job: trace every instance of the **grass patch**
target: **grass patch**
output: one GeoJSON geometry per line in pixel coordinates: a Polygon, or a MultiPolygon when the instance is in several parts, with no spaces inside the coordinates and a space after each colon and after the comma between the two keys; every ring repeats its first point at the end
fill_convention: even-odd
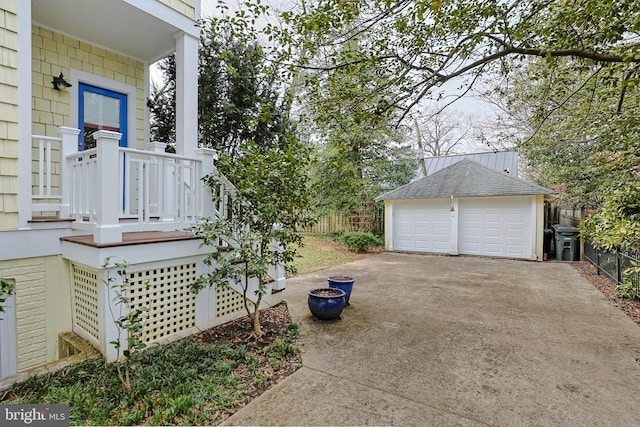
{"type": "Polygon", "coordinates": [[[373,252],[357,253],[351,251],[344,245],[337,242],[327,235],[313,234],[308,234],[304,236],[304,246],[298,250],[300,255],[293,263],[297,270],[297,274],[304,274],[324,269],[343,264],[365,258],[373,252]]]}
{"type": "Polygon", "coordinates": [[[92,359],[43,376],[33,377],[0,394],[0,403],[7,404],[14,403],[37,404],[70,403],[70,425],[217,425],[251,400],[300,366],[298,343],[298,325],[290,322],[285,304],[265,310],[271,313],[263,313],[269,320],[269,337],[260,341],[252,340],[249,334],[252,330],[248,317],[169,344],[150,348],[141,353],[141,362],[132,373],[132,389],[128,393],[118,378],[115,364],[106,365],[102,359],[92,359]]]}

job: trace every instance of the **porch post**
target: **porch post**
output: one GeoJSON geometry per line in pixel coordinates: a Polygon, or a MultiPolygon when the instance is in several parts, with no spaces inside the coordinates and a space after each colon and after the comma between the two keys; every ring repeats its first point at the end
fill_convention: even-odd
{"type": "Polygon", "coordinates": [[[176,154],[190,156],[197,147],[198,119],[198,54],[199,38],[183,32],[174,33],[176,41],[176,154]]]}
{"type": "MultiPolygon", "coordinates": [[[[214,161],[217,157],[216,150],[204,148],[199,148],[194,151],[195,156],[199,161],[199,169],[196,176],[198,180],[197,195],[199,202],[197,206],[197,215],[200,219],[204,217],[213,218],[214,206],[210,189],[201,178],[210,174],[215,170],[214,161]]],[[[203,328],[210,327],[215,324],[216,296],[216,290],[215,286],[207,286],[196,295],[196,326],[203,328]]],[[[198,277],[208,272],[211,267],[206,265],[202,260],[197,261],[198,277]]]]}
{"type": "MultiPolygon", "coordinates": [[[[200,162],[200,174],[197,178],[199,179],[211,174],[215,171],[214,160],[216,157],[216,150],[204,148],[195,149],[195,156],[200,162]]],[[[199,204],[197,213],[200,218],[206,217],[207,218],[214,218],[214,203],[213,203],[211,190],[204,181],[200,180],[201,189],[198,195],[201,201],[199,204]]]]}
{"type": "Polygon", "coordinates": [[[97,174],[96,193],[97,224],[94,230],[94,242],[98,244],[120,242],[122,241],[122,231],[119,221],[119,213],[122,207],[121,188],[121,170],[119,166],[119,143],[122,133],[100,130],[92,134],[96,141],[97,157],[97,174]]]}
{"type": "MultiPolygon", "coordinates": [[[[3,109],[3,121],[8,119],[9,123],[3,132],[8,132],[2,137],[10,140],[17,139],[17,153],[10,157],[16,157],[18,186],[16,195],[6,195],[4,200],[11,200],[15,197],[17,206],[13,207],[4,206],[5,212],[17,210],[17,229],[30,228],[29,222],[32,218],[32,128],[33,121],[32,116],[32,24],[31,1],[8,2],[17,6],[17,35],[8,33],[5,37],[17,37],[17,65],[12,65],[13,59],[3,60],[3,76],[15,76],[11,68],[15,67],[17,82],[15,93],[18,98],[14,101],[17,105],[7,106],[3,109]],[[13,108],[17,108],[16,125],[11,124],[13,114],[13,108]]],[[[6,86],[3,89],[3,98],[14,92],[6,86]]],[[[3,140],[2,144],[4,148],[8,150],[12,143],[3,140]]]]}
{"type": "MultiPolygon", "coordinates": [[[[286,282],[284,266],[282,263],[278,263],[272,266],[269,272],[270,276],[274,281],[271,286],[272,290],[277,291],[284,290],[286,287],[286,282]]],[[[281,253],[283,250],[282,246],[279,242],[274,240],[272,243],[272,248],[277,251],[281,253]]]]}
{"type": "MultiPolygon", "coordinates": [[[[207,285],[195,295],[195,325],[200,328],[204,329],[213,326],[216,322],[216,287],[214,286],[207,285]]],[[[210,270],[215,268],[215,266],[207,266],[204,262],[204,257],[198,257],[196,264],[197,276],[199,277],[210,272],[210,270]]]]}
{"type": "Polygon", "coordinates": [[[67,160],[67,156],[76,152],[78,143],[77,138],[81,130],[75,128],[65,127],[63,126],[58,128],[58,135],[62,138],[61,147],[61,204],[59,214],[59,218],[69,218],[71,215],[71,199],[72,181],[71,166],[67,160]]]}

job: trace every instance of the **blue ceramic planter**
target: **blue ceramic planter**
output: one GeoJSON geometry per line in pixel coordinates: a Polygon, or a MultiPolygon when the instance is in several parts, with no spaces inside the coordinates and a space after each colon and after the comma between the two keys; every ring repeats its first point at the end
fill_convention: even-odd
{"type": "Polygon", "coordinates": [[[329,287],[343,290],[345,293],[346,305],[349,305],[349,301],[355,279],[349,276],[333,276],[328,278],[329,287]]]}
{"type": "Polygon", "coordinates": [[[330,320],[339,318],[340,315],[346,304],[345,292],[339,289],[329,288],[316,288],[308,292],[308,306],[313,316],[321,320],[330,320]]]}

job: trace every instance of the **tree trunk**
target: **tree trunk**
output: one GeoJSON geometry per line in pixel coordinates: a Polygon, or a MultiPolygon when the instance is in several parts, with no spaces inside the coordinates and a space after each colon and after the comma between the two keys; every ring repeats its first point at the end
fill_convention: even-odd
{"type": "Polygon", "coordinates": [[[259,313],[259,307],[261,302],[262,296],[261,292],[258,296],[254,309],[253,318],[253,326],[254,332],[253,332],[256,337],[260,337],[264,334],[261,328],[259,313]]]}

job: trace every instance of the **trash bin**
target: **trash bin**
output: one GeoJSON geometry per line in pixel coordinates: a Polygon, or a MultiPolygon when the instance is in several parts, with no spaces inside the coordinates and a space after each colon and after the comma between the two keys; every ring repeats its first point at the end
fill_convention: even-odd
{"type": "Polygon", "coordinates": [[[543,260],[546,261],[551,251],[551,245],[553,238],[553,230],[549,229],[545,229],[544,231],[543,250],[543,260]]]}
{"type": "Polygon", "coordinates": [[[579,261],[579,230],[575,227],[567,225],[556,224],[553,227],[555,235],[556,260],[564,260],[579,261]]]}

